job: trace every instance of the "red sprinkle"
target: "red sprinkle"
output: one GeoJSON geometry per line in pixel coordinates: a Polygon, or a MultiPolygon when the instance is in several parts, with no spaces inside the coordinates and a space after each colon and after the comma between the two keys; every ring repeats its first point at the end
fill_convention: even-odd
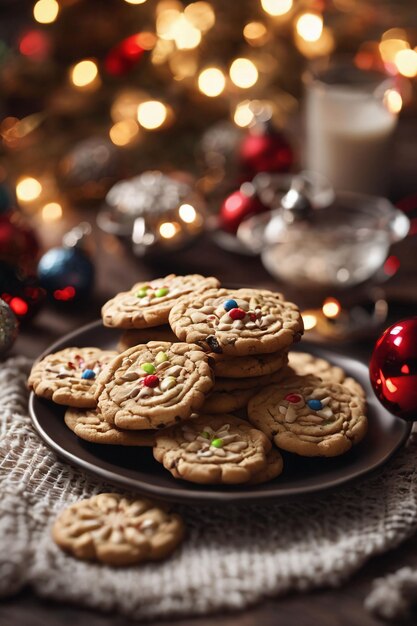
{"type": "Polygon", "coordinates": [[[257,320],[257,315],[254,313],[249,313],[250,320],[253,322],[257,320]]]}
{"type": "Polygon", "coordinates": [[[143,384],[148,387],[153,388],[158,386],[159,384],[159,377],[155,375],[147,375],[143,380],[143,384]]]}
{"type": "Polygon", "coordinates": [[[302,396],[298,394],[292,393],[290,393],[285,396],[285,400],[286,400],[291,403],[297,403],[301,401],[302,400],[302,396]]]}
{"type": "Polygon", "coordinates": [[[70,369],[76,369],[76,365],[75,367],[74,363],[70,362],[67,362],[67,367],[70,369]]]}
{"type": "Polygon", "coordinates": [[[243,319],[246,315],[246,312],[243,310],[239,308],[234,308],[229,311],[229,315],[232,320],[239,320],[243,319]]]}

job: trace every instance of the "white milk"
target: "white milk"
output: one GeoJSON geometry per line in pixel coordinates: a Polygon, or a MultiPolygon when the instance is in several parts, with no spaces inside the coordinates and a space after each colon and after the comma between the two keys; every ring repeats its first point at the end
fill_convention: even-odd
{"type": "Polygon", "coordinates": [[[345,190],[376,195],[385,195],[389,184],[392,154],[392,139],[397,120],[396,116],[387,110],[380,98],[356,88],[338,85],[328,85],[318,82],[310,85],[307,91],[306,108],[306,169],[325,175],[337,190],[345,190]]]}

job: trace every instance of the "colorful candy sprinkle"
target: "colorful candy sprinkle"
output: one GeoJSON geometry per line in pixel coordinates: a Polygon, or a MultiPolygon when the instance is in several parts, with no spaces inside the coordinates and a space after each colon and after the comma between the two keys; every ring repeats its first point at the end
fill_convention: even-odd
{"type": "Polygon", "coordinates": [[[160,386],[163,391],[165,391],[173,388],[176,384],[176,378],[172,376],[169,376],[162,381],[160,386]]]}
{"type": "Polygon", "coordinates": [[[142,288],[136,293],[136,297],[140,298],[144,298],[147,294],[147,289],[142,288]]]}
{"type": "Polygon", "coordinates": [[[155,375],[148,375],[143,379],[143,384],[147,387],[154,388],[158,386],[159,384],[159,377],[155,375]]]}
{"type": "Polygon", "coordinates": [[[236,301],[232,299],[226,300],[223,306],[225,310],[227,312],[235,308],[238,308],[238,305],[236,301]]]}
{"type": "Polygon", "coordinates": [[[306,401],[309,408],[315,411],[321,410],[323,407],[323,405],[321,401],[317,399],[311,399],[306,401]]]}
{"type": "Polygon", "coordinates": [[[284,399],[291,403],[293,403],[295,404],[301,401],[302,400],[302,396],[298,394],[292,393],[290,393],[286,395],[284,399]]]}
{"type": "Polygon", "coordinates": [[[223,447],[223,439],[219,438],[215,438],[217,439],[213,439],[213,442],[212,440],[211,445],[217,448],[219,448],[223,447]]]}
{"type": "Polygon", "coordinates": [[[246,312],[242,309],[238,308],[234,308],[229,311],[229,315],[232,320],[242,320],[246,316],[246,312]]]}
{"type": "Polygon", "coordinates": [[[169,293],[169,289],[167,288],[160,288],[155,292],[155,296],[158,297],[162,297],[168,294],[169,293]]]}
{"type": "Polygon", "coordinates": [[[85,379],[90,380],[95,378],[96,377],[96,373],[91,369],[86,369],[82,372],[81,377],[83,379],[85,379]]]}
{"type": "Polygon", "coordinates": [[[158,352],[155,358],[155,362],[158,364],[168,361],[168,356],[165,352],[161,351],[159,352],[158,352]]]}
{"type": "Polygon", "coordinates": [[[141,369],[147,373],[148,374],[154,374],[156,370],[154,365],[150,363],[145,363],[141,365],[141,369]]]}

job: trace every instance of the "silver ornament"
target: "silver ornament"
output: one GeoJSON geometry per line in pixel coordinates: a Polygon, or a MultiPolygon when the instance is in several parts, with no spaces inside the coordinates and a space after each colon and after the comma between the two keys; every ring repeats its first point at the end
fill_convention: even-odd
{"type": "Polygon", "coordinates": [[[0,299],[0,355],[3,356],[12,346],[17,336],[18,330],[18,322],[13,312],[9,306],[4,300],[0,299]]]}

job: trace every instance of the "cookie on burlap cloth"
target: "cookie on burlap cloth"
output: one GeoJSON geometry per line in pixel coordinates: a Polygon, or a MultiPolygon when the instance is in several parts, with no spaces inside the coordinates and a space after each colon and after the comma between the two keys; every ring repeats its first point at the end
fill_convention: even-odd
{"type": "Polygon", "coordinates": [[[199,294],[192,294],[178,301],[170,312],[169,321],[171,327],[180,340],[201,345],[208,351],[236,356],[245,356],[255,354],[273,353],[287,348],[300,339],[303,332],[303,323],[299,309],[295,304],[285,301],[281,294],[265,290],[247,289],[232,290],[222,289],[211,289],[199,294]]]}
{"type": "Polygon", "coordinates": [[[64,420],[69,429],[75,433],[81,439],[93,443],[109,445],[135,446],[152,447],[154,444],[154,431],[126,431],[118,428],[114,425],[110,424],[102,415],[98,409],[82,409],[68,408],[65,414],[64,420]]]}
{"type": "Polygon", "coordinates": [[[182,343],[150,342],[132,348],[114,358],[98,381],[98,407],[105,419],[120,428],[131,430],[160,429],[186,419],[201,407],[214,382],[207,355],[199,346],[182,343]]]}
{"type": "Polygon", "coordinates": [[[58,516],[52,528],[52,535],[55,542],[63,549],[79,559],[99,561],[114,566],[131,565],[142,561],[159,560],[168,556],[180,543],[184,534],[184,528],[181,518],[177,515],[168,513],[150,500],[144,498],[128,499],[116,493],[103,493],[71,505],[58,516]]]}
{"type": "Polygon", "coordinates": [[[136,283],[128,292],[121,292],[104,304],[102,308],[102,319],[105,326],[129,329],[159,326],[167,323],[169,313],[172,307],[181,297],[191,293],[195,293],[219,286],[219,281],[213,277],[206,277],[196,274],[181,276],[171,275],[144,283],[136,283]]]}
{"type": "Polygon", "coordinates": [[[337,383],[324,382],[312,375],[292,377],[291,384],[286,386],[278,385],[266,387],[250,400],[248,406],[248,417],[251,423],[264,432],[280,448],[304,456],[337,456],[346,452],[355,444],[362,440],[367,430],[367,419],[364,409],[364,403],[349,388],[337,383]]]}
{"type": "Polygon", "coordinates": [[[82,408],[91,408],[96,406],[97,379],[102,370],[117,353],[113,351],[106,351],[93,347],[82,348],[72,347],[48,355],[33,365],[28,381],[28,385],[34,392],[38,396],[50,399],[59,404],[82,408]]]}
{"type": "Polygon", "coordinates": [[[157,434],[155,446],[153,450],[154,456],[174,477],[197,483],[208,484],[236,484],[248,482],[256,473],[267,467],[267,454],[271,448],[270,442],[262,432],[253,428],[248,422],[232,415],[224,414],[222,415],[202,415],[183,424],[178,425],[157,434]]]}

